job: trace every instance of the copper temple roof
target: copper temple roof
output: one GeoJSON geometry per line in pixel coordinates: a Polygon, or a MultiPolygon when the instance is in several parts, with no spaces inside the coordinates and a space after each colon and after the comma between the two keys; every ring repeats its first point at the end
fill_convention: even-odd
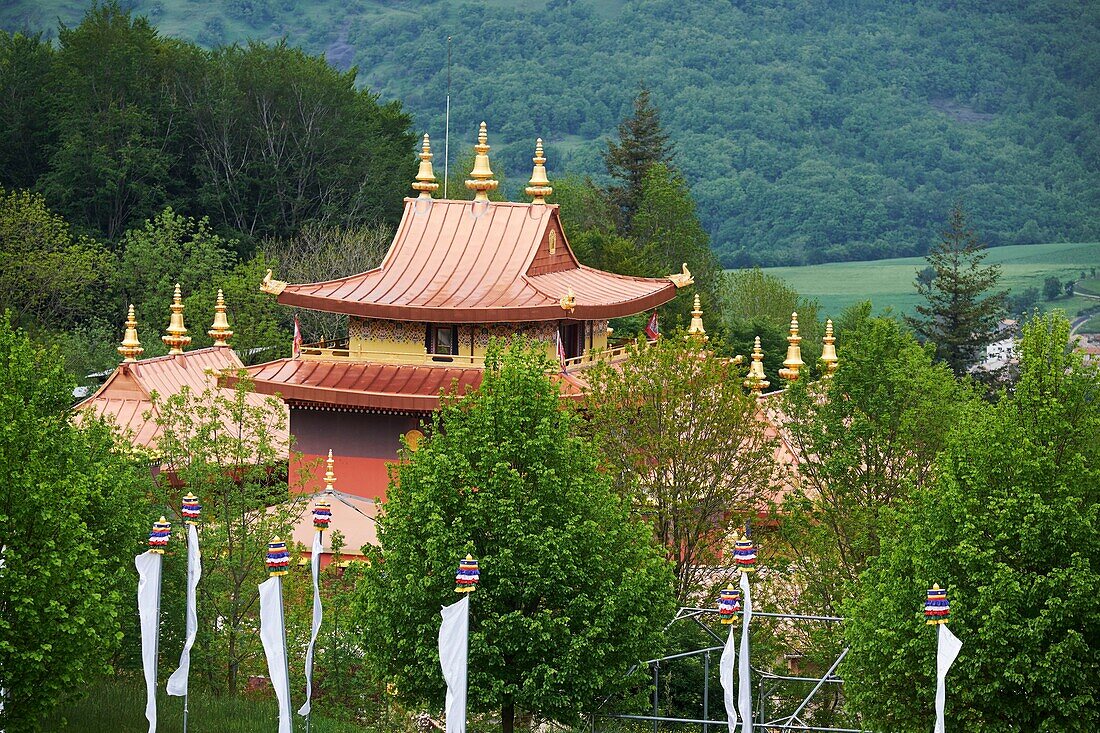
{"type": "Polygon", "coordinates": [[[629,277],[582,266],[570,248],[562,230],[557,206],[502,202],[482,202],[406,199],[403,217],[389,251],[379,267],[357,275],[319,283],[286,285],[278,295],[278,303],[323,311],[391,320],[479,323],[613,318],[636,314],[663,304],[675,298],[676,287],[670,279],[629,277]],[[576,305],[568,311],[561,306],[563,298],[572,295],[576,305]]]}

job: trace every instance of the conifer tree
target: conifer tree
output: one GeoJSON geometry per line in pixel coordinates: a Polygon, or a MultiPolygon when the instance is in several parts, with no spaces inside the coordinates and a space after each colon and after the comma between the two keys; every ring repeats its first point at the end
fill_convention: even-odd
{"type": "Polygon", "coordinates": [[[928,266],[934,271],[934,278],[916,278],[915,287],[926,303],[916,306],[917,316],[906,319],[922,339],[935,344],[938,358],[946,362],[956,375],[962,375],[973,361],[978,351],[992,340],[998,321],[1004,310],[1006,291],[989,292],[997,285],[1000,275],[1000,266],[982,264],[988,253],[984,245],[967,225],[965,211],[957,204],[950,212],[947,230],[941,233],[941,240],[927,255],[928,266]]]}
{"type": "Polygon", "coordinates": [[[634,100],[632,116],[622,121],[618,126],[619,142],[608,141],[603,157],[608,174],[619,182],[607,190],[608,197],[617,214],[620,231],[630,231],[643,194],[643,186],[646,174],[654,164],[671,162],[674,147],[669,143],[669,136],[661,125],[657,108],[651,103],[649,90],[643,86],[634,100]]]}

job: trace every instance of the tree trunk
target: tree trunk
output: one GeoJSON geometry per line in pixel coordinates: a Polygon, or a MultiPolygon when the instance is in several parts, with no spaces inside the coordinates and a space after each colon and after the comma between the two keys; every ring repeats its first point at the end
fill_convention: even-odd
{"type": "Polygon", "coordinates": [[[501,710],[502,733],[513,733],[514,727],[515,708],[514,703],[509,696],[503,704],[501,710]]]}

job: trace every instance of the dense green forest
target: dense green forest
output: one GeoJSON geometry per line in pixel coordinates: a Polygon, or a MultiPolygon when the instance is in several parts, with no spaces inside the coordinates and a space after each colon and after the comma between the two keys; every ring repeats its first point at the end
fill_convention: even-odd
{"type": "MultiPolygon", "coordinates": [[[[385,100],[400,100],[413,115],[416,128],[441,135],[447,79],[447,36],[452,36],[452,132],[465,145],[472,143],[477,121],[488,119],[496,166],[507,172],[513,198],[526,175],[534,136],[546,138],[552,176],[568,171],[602,177],[600,153],[642,83],[650,87],[676,148],[675,161],[689,183],[703,223],[724,265],[793,264],[912,255],[925,253],[948,207],[961,200],[990,244],[1095,240],[1100,234],[1100,6],[1084,0],[984,4],[893,0],[826,2],[772,0],[440,2],[340,0],[135,0],[126,6],[147,15],[161,32],[212,47],[255,39],[277,41],[322,54],[340,70],[358,69],[357,81],[385,100]]],[[[0,9],[0,26],[57,36],[57,20],[75,24],[89,4],[78,0],[13,0],[0,9]]]]}

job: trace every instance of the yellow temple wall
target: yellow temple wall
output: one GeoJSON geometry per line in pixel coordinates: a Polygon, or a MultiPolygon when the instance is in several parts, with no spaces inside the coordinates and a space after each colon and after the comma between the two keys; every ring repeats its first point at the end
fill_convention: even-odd
{"type": "MultiPolygon", "coordinates": [[[[382,320],[350,317],[349,323],[348,357],[405,363],[422,363],[429,358],[425,346],[425,323],[382,320]]],[[[479,365],[483,362],[491,338],[505,339],[517,335],[526,335],[529,339],[544,343],[548,357],[557,360],[557,322],[511,323],[459,324],[457,328],[458,354],[454,357],[454,362],[479,365]]],[[[591,343],[587,337],[587,326],[584,353],[602,351],[608,348],[607,320],[591,321],[591,343]]]]}

